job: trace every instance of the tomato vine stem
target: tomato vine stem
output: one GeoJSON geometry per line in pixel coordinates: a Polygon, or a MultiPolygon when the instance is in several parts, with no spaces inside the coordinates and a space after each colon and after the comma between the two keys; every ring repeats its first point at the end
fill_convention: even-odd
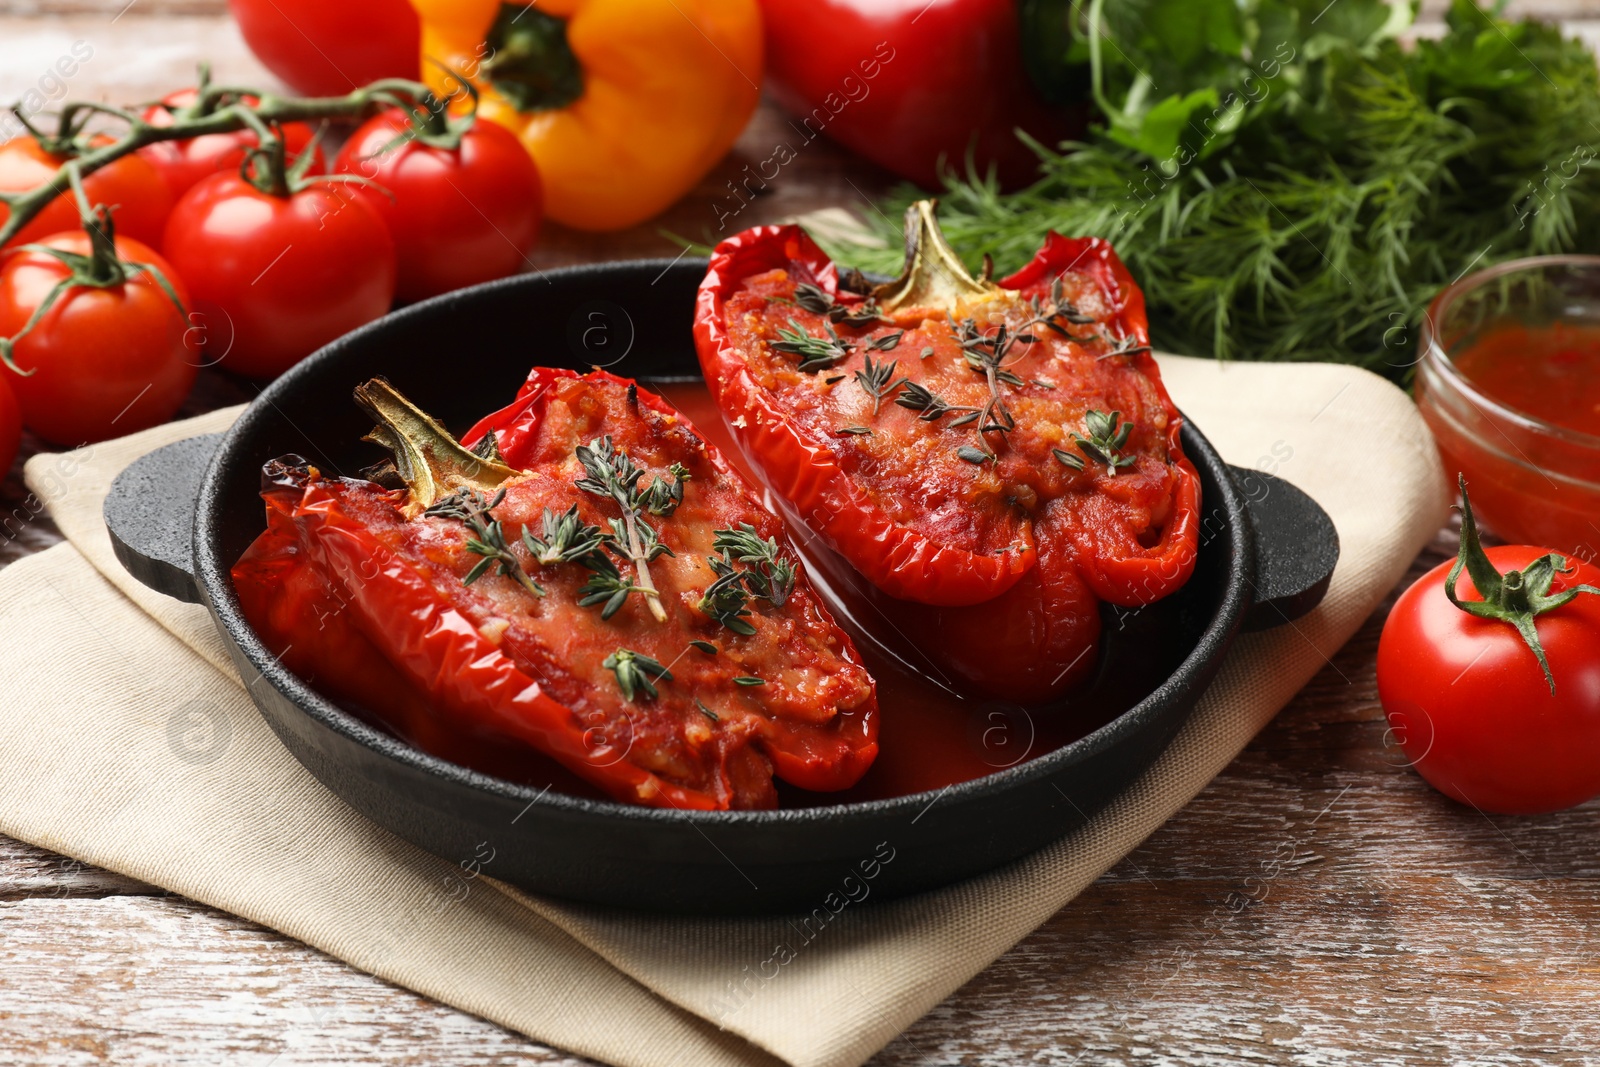
{"type": "Polygon", "coordinates": [[[15,105],[11,109],[45,150],[70,156],[45,183],[25,192],[0,193],[0,201],[9,211],[0,229],[0,246],[4,245],[60,195],[70,190],[75,172],[80,179],[144,147],[163,142],[246,129],[255,130],[261,143],[257,151],[272,152],[271,142],[281,142],[272,127],[286,123],[343,118],[356,119],[385,104],[409,110],[417,135],[435,138],[449,136],[453,125],[447,113],[450,100],[440,100],[421,82],[395,78],[381,79],[341,97],[292,98],[244,87],[211,85],[205,68],[196,104],[171,111],[171,125],[153,125],[131,110],[88,101],[70,101],[60,110],[55,134],[42,133],[15,105]],[[123,134],[103,144],[93,144],[85,126],[96,115],[108,116],[126,124],[123,134]]]}

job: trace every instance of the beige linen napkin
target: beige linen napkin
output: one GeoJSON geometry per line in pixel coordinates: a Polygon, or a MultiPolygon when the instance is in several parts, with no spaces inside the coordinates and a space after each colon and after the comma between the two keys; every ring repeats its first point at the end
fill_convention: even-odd
{"type": "Polygon", "coordinates": [[[1437,529],[1446,511],[1446,485],[1431,440],[1408,397],[1372,374],[1338,366],[1235,364],[1162,357],[1170,392],[1232,463],[1277,472],[1317,498],[1337,524],[1344,552],[1324,605],[1292,626],[1243,637],[1174,743],[1135,784],[1078,832],[1010,867],[957,886],[905,900],[848,906],[808,941],[783,919],[671,920],[535,900],[491,880],[494,864],[427,856],[350,811],[293,761],[257,715],[203,609],[164,599],[133,582],[114,561],[100,513],[111,478],[133,458],[172,439],[225,427],[237,412],[221,412],[70,454],[37,456],[26,466],[29,485],[71,541],[0,573],[0,677],[5,680],[0,730],[0,831],[138,877],[285,932],[370,972],[555,1045],[626,1067],[788,1063],[801,1067],[855,1067],[1061,907],[1201,790],[1352,634],[1437,529]]]}

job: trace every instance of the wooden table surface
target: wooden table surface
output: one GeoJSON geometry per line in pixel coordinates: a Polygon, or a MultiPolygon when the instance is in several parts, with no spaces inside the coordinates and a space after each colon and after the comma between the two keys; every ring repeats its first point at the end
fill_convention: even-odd
{"type": "MultiPolygon", "coordinates": [[[[1542,818],[1489,818],[1446,801],[1417,779],[1386,739],[1372,671],[1386,604],[1280,716],[1194,802],[1070,905],[888,1046],[875,1065],[1066,1063],[1522,1064],[1595,1061],[1600,1055],[1600,941],[1590,934],[1600,916],[1596,805],[1542,818]]],[[[378,980],[274,932],[112,873],[0,836],[0,1063],[463,1065],[585,1062],[378,980]]],[[[271,83],[240,43],[218,0],[0,0],[0,99],[16,99],[76,40],[95,50],[68,87],[72,96],[137,102],[188,82],[202,56],[229,82],[271,83]]],[[[534,256],[537,265],[679,252],[659,231],[713,239],[725,182],[793,136],[780,113],[764,106],[730,158],[661,221],[600,238],[552,231],[534,256]]],[[[820,141],[804,149],[764,196],[736,218],[739,227],[834,204],[867,212],[891,179],[820,141]]],[[[1594,41],[1600,2],[1544,0],[1510,8],[1563,19],[1594,41]]],[[[0,565],[60,540],[42,518],[0,545],[0,565]]],[[[248,397],[248,388],[216,376],[201,381],[190,412],[248,397]]],[[[22,506],[20,461],[0,489],[0,512],[22,506]]],[[[1418,558],[1407,582],[1450,550],[1443,537],[1418,558]]]]}

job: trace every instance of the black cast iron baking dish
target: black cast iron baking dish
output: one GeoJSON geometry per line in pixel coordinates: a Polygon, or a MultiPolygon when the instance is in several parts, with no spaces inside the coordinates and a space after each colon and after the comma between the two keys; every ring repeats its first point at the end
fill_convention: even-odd
{"type": "Polygon", "coordinates": [[[118,556],[135,576],[160,591],[207,605],[249,692],[283,743],[320,781],[367,817],[434,854],[459,861],[494,853],[483,872],[533,892],[586,902],[673,913],[775,913],[818,908],[868,861],[883,857],[869,891],[878,899],[930,889],[992,869],[1041,847],[1081,824],[1144,769],[1170,740],[1214,675],[1237,632],[1287,621],[1319,603],[1339,552],[1333,525],[1317,505],[1288,482],[1227,467],[1192,423],[1184,427],[1184,445],[1202,477],[1206,517],[1197,567],[1191,583],[1138,625],[1160,628],[1159,641],[1110,638],[1099,683],[1126,701],[1103,727],[1053,752],[939,792],[819,807],[747,812],[679,812],[582,799],[492,778],[420,752],[356,719],[283,669],[246,624],[229,578],[230,567],[265,524],[258,486],[264,460],[299,452],[327,470],[352,474],[379,456],[359,440],[371,423],[349,399],[353,386],[380,373],[456,431],[512,397],[530,365],[607,366],[617,373],[647,379],[699,377],[691,334],[692,299],[705,267],[693,260],[591,265],[507,279],[408,307],[339,339],[267,387],[226,434],[184,441],[146,457],[123,472],[105,506],[118,556]]]}

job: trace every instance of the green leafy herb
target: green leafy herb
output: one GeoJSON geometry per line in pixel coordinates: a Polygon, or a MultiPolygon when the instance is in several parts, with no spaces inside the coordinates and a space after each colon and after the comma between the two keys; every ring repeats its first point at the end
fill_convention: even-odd
{"type": "Polygon", "coordinates": [[[1068,324],[1077,325],[1093,325],[1097,321],[1091,316],[1086,315],[1064,297],[1064,277],[1059,275],[1052,282],[1049,302],[1045,303],[1036,296],[1030,298],[1028,302],[1034,316],[1020,328],[1024,331],[1036,325],[1041,325],[1068,339],[1082,343],[1093,339],[1076,337],[1066,328],[1068,324]]]}
{"type": "Polygon", "coordinates": [[[812,283],[801,283],[796,286],[793,301],[776,298],[776,303],[791,303],[811,313],[825,316],[832,322],[858,327],[867,325],[882,318],[876,303],[870,297],[858,305],[849,305],[839,302],[830,294],[812,283]]]}
{"type": "Polygon", "coordinates": [[[733,679],[735,684],[746,687],[765,685],[767,680],[758,677],[750,676],[740,676],[733,679]]]}
{"type": "Polygon", "coordinates": [[[860,387],[873,399],[873,415],[878,415],[884,397],[897,386],[902,379],[895,379],[894,375],[897,368],[897,361],[878,362],[870,355],[866,355],[863,367],[855,372],[855,378],[860,387]]]}
{"type": "Polygon", "coordinates": [[[902,378],[900,394],[895,399],[895,404],[921,413],[918,417],[923,421],[933,422],[951,412],[971,412],[975,420],[980,409],[951,405],[945,400],[921,384],[902,378]]]}
{"type": "Polygon", "coordinates": [[[609,435],[576,448],[575,454],[587,474],[575,484],[586,492],[613,500],[621,511],[621,517],[609,521],[617,542],[634,568],[635,578],[630,591],[642,592],[654,618],[660,623],[667,619],[648,569],[648,563],[659,555],[672,553],[660,542],[655,529],[642,518],[641,509],[659,502],[665,506],[668,515],[682,497],[681,485],[688,475],[676,464],[672,470],[675,483],[671,489],[663,489],[658,479],[646,490],[639,485],[644,473],[625,452],[615,449],[609,435]]]}
{"type": "Polygon", "coordinates": [[[762,538],[754,527],[748,524],[740,524],[738,528],[714,530],[713,547],[729,559],[745,566],[744,579],[752,594],[770,601],[774,606],[781,607],[793,591],[796,575],[793,563],[783,555],[775,538],[762,538]]]}
{"type": "Polygon", "coordinates": [[[672,681],[673,676],[667,668],[652,657],[620,647],[603,661],[602,666],[614,672],[618,686],[626,700],[633,701],[639,693],[653,699],[659,696],[655,681],[672,681]]]}
{"type": "Polygon", "coordinates": [[[773,350],[801,357],[797,368],[803,371],[814,371],[829,367],[846,358],[855,346],[854,342],[841,339],[830,322],[823,323],[827,336],[823,338],[815,337],[806,332],[792,317],[789,321],[789,330],[779,326],[777,332],[780,340],[772,343],[773,350]]]}
{"type": "Polygon", "coordinates": [[[683,501],[683,484],[691,479],[689,472],[682,464],[674,462],[669,466],[669,472],[672,477],[672,481],[656,478],[641,494],[641,500],[651,514],[663,517],[669,517],[683,501]]]}
{"type": "Polygon", "coordinates": [[[1086,466],[1085,459],[1081,456],[1055,447],[1052,451],[1053,456],[1064,465],[1076,471],[1083,471],[1086,466]]]}
{"type": "Polygon", "coordinates": [[[870,428],[864,426],[854,425],[840,428],[832,432],[838,436],[868,436],[873,435],[874,431],[870,428]]]}
{"type": "Polygon", "coordinates": [[[503,502],[507,490],[501,489],[489,500],[475,489],[463,488],[437,502],[424,511],[427,516],[457,519],[465,524],[473,534],[466,542],[467,550],[483,558],[463,577],[463,585],[471,585],[498,563],[500,573],[515,581],[531,594],[542,597],[546,591],[529,576],[507,542],[501,522],[493,517],[492,510],[503,502]]]}
{"type": "Polygon", "coordinates": [[[718,715],[713,711],[698,698],[695,698],[695,703],[698,709],[709,719],[714,722],[720,721],[718,715]]]}
{"type": "Polygon", "coordinates": [[[707,641],[696,639],[688,643],[697,650],[709,655],[715,655],[719,651],[715,645],[707,641]]]}
{"type": "Polygon", "coordinates": [[[1089,432],[1088,438],[1075,432],[1071,435],[1080,450],[1091,459],[1106,464],[1109,474],[1115,475],[1120,468],[1131,466],[1136,462],[1136,456],[1123,456],[1118,453],[1126,445],[1133,428],[1131,423],[1121,422],[1121,414],[1118,410],[1107,413],[1090,408],[1085,414],[1085,427],[1089,432]]]}
{"type": "MultiPolygon", "coordinates": [[[[1452,0],[1442,38],[1401,42],[1414,6],[1404,0],[1021,0],[1024,52],[1034,77],[1063,102],[1093,101],[1097,125],[1078,145],[1043,147],[1037,182],[1009,195],[981,175],[950,176],[940,198],[940,225],[954,246],[973,259],[988,253],[1005,269],[1031,259],[1048,231],[1102,237],[1114,245],[1145,293],[1155,342],[1167,350],[1229,358],[1347,361],[1405,380],[1418,357],[1418,329],[1427,303],[1460,273],[1517,257],[1600,248],[1600,72],[1590,48],[1553,25],[1501,18],[1468,0],[1452,0]]],[[[839,260],[890,273],[899,269],[901,236],[873,212],[867,221],[889,239],[884,249],[827,241],[839,260]]],[[[880,208],[889,220],[925,193],[906,187],[880,208]]]]}
{"type": "Polygon", "coordinates": [[[746,620],[750,614],[748,607],[749,593],[745,585],[742,572],[735,568],[727,558],[720,556],[708,556],[707,560],[717,578],[707,588],[698,605],[700,610],[734,632],[746,636],[755,635],[756,628],[746,620]]]}
{"type": "Polygon", "coordinates": [[[578,606],[583,607],[602,605],[601,620],[609,620],[624,605],[630,593],[643,592],[642,587],[624,578],[613,562],[601,552],[584,558],[582,562],[594,572],[579,590],[578,606]]]}
{"type": "Polygon", "coordinates": [[[748,636],[757,632],[747,620],[749,600],[753,597],[764,599],[780,608],[792,593],[796,578],[793,562],[784,557],[775,539],[761,537],[752,525],[742,524],[734,529],[714,530],[713,548],[719,553],[705,558],[716,576],[699,603],[700,610],[735,632],[748,636]]]}
{"type": "Polygon", "coordinates": [[[525,527],[522,536],[523,543],[538,564],[545,566],[580,561],[598,552],[612,537],[598,527],[586,523],[579,517],[577,505],[572,505],[566,512],[558,515],[547,507],[543,510],[542,523],[543,537],[535,537],[529,528],[525,527]]]}
{"type": "Polygon", "coordinates": [[[895,349],[899,344],[905,332],[904,330],[896,330],[868,341],[864,347],[869,351],[881,351],[886,352],[895,349]]]}

